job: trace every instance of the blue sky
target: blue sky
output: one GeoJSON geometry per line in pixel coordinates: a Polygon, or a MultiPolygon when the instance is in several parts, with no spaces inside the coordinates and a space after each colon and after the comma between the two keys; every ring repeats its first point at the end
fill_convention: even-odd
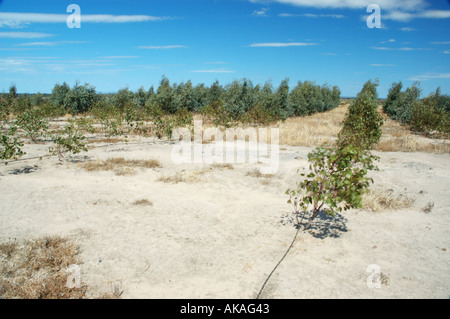
{"type": "Polygon", "coordinates": [[[367,80],[379,78],[379,95],[384,98],[393,82],[402,81],[405,87],[419,80],[425,96],[440,86],[444,94],[450,94],[450,2],[423,0],[187,0],[57,0],[47,1],[25,0],[0,0],[0,92],[7,92],[11,83],[15,83],[19,93],[49,93],[56,83],[66,82],[71,86],[77,81],[94,85],[99,92],[113,92],[126,87],[133,90],[158,86],[162,76],[167,76],[171,82],[187,82],[211,84],[216,80],[225,85],[236,79],[248,78],[255,84],[271,81],[275,88],[287,76],[292,88],[299,80],[340,86],[343,96],[355,96],[367,80]],[[366,22],[368,16],[367,5],[377,3],[381,10],[381,28],[369,28],[366,22]],[[66,12],[69,4],[77,4],[81,10],[81,28],[68,28],[66,21],[72,12],[66,12]]]}

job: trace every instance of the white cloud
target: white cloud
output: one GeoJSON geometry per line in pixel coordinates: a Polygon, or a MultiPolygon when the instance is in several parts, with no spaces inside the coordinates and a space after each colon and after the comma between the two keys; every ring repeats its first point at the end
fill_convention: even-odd
{"type": "Polygon", "coordinates": [[[440,42],[431,42],[431,44],[438,45],[449,45],[450,43],[450,41],[442,41],[440,42]]]}
{"type": "MultiPolygon", "coordinates": [[[[0,12],[0,27],[3,26],[22,27],[27,24],[34,23],[66,23],[70,14],[58,14],[36,13],[24,13],[4,12],[0,12]]],[[[169,17],[158,17],[146,15],[107,15],[101,14],[95,15],[85,14],[81,14],[81,23],[129,23],[136,22],[159,21],[170,19],[169,17]]]]}
{"type": "MultiPolygon", "coordinates": [[[[375,2],[371,0],[302,0],[271,0],[268,2],[276,2],[284,4],[288,4],[301,7],[324,8],[333,8],[356,9],[366,8],[369,4],[373,4],[375,2]]],[[[424,8],[427,4],[425,0],[398,0],[394,1],[390,0],[377,0],[376,3],[383,9],[387,10],[400,9],[409,11],[424,8]]],[[[250,0],[250,2],[255,3],[267,3],[267,0],[250,0]]]]}
{"type": "Polygon", "coordinates": [[[408,32],[416,31],[416,29],[409,27],[404,27],[400,29],[401,31],[408,32]]]}
{"type": "Polygon", "coordinates": [[[33,32],[0,32],[0,38],[13,38],[32,39],[49,37],[53,36],[52,34],[33,32]]]}
{"type": "Polygon", "coordinates": [[[255,43],[248,46],[251,47],[293,47],[308,46],[317,45],[317,43],[303,43],[293,42],[291,43],[255,43]]]}
{"type": "Polygon", "coordinates": [[[401,51],[420,51],[429,50],[431,49],[425,48],[420,48],[402,47],[398,48],[382,47],[372,47],[372,49],[379,50],[392,51],[390,50],[401,51]]]}
{"type": "Polygon", "coordinates": [[[338,14],[314,14],[310,13],[296,14],[285,13],[281,13],[280,15],[279,13],[279,17],[298,17],[317,18],[332,18],[341,19],[345,17],[344,15],[338,14]]]}
{"type": "Polygon", "coordinates": [[[108,59],[131,59],[138,58],[138,56],[106,56],[101,58],[108,59]]]}
{"type": "Polygon", "coordinates": [[[158,50],[174,49],[179,48],[188,48],[187,46],[183,45],[168,45],[164,46],[138,46],[137,48],[143,49],[158,50]]]}
{"type": "Polygon", "coordinates": [[[263,17],[267,16],[267,11],[269,11],[269,9],[267,8],[263,8],[260,10],[255,10],[252,15],[257,16],[263,16],[263,17]]]}
{"type": "Polygon", "coordinates": [[[426,73],[421,75],[419,75],[411,78],[408,80],[417,81],[424,81],[432,79],[450,79],[450,73],[426,73]]]}
{"type": "Polygon", "coordinates": [[[56,41],[52,42],[32,42],[26,43],[16,44],[16,46],[57,46],[61,44],[73,44],[88,43],[85,41],[56,41]]]}
{"type": "Polygon", "coordinates": [[[231,70],[220,68],[222,69],[217,69],[201,70],[196,70],[190,72],[197,73],[234,73],[236,72],[231,70]]]}
{"type": "Polygon", "coordinates": [[[382,19],[398,21],[402,22],[406,22],[410,21],[414,19],[445,19],[450,18],[450,10],[425,10],[427,11],[416,12],[394,11],[386,13],[382,15],[382,19]]]}
{"type": "Polygon", "coordinates": [[[446,51],[441,52],[445,54],[450,54],[450,51],[446,50],[446,51]]]}
{"type": "Polygon", "coordinates": [[[370,64],[370,66],[377,67],[394,67],[398,65],[393,64],[370,64]]]}

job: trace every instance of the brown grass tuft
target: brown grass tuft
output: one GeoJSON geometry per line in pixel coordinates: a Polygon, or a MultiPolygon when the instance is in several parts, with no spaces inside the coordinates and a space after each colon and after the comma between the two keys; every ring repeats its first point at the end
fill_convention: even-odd
{"type": "Polygon", "coordinates": [[[379,187],[375,187],[377,188],[370,189],[368,193],[363,196],[362,208],[368,210],[375,212],[379,212],[387,210],[395,210],[407,208],[411,207],[415,203],[414,199],[410,198],[403,194],[394,195],[394,190],[390,189],[384,189],[379,187]]]}
{"type": "Polygon", "coordinates": [[[247,172],[246,176],[248,176],[258,178],[272,178],[275,176],[272,174],[264,174],[258,169],[256,168],[252,170],[248,172],[247,172]]]}
{"type": "Polygon", "coordinates": [[[133,202],[133,205],[138,206],[153,206],[153,203],[150,201],[146,199],[140,199],[142,200],[137,200],[133,202]]]}
{"type": "Polygon", "coordinates": [[[207,170],[197,170],[199,171],[187,172],[178,172],[174,175],[168,176],[161,176],[158,180],[158,181],[166,183],[175,183],[173,184],[182,183],[192,183],[201,181],[200,176],[204,174],[207,170]]]}
{"type": "Polygon", "coordinates": [[[17,299],[80,299],[85,297],[86,287],[76,288],[69,288],[67,284],[67,279],[70,274],[67,270],[68,266],[79,263],[77,256],[79,252],[76,245],[66,239],[58,237],[45,237],[45,238],[20,242],[14,241],[0,245],[0,298],[17,299]]]}
{"type": "Polygon", "coordinates": [[[121,176],[129,175],[133,175],[137,172],[133,169],[137,167],[146,168],[161,168],[162,166],[159,161],[154,159],[150,160],[127,160],[123,158],[112,158],[102,161],[94,161],[81,164],[84,169],[90,172],[95,171],[114,171],[116,175],[121,176]]]}

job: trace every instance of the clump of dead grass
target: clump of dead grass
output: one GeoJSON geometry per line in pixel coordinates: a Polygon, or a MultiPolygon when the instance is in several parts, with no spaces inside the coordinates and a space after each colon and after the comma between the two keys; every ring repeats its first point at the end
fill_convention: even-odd
{"type": "Polygon", "coordinates": [[[368,193],[363,196],[362,204],[362,208],[374,212],[380,212],[388,210],[395,210],[407,208],[412,207],[416,200],[411,198],[403,194],[395,194],[395,191],[391,189],[386,189],[379,187],[374,188],[370,189],[368,193]]]}
{"type": "Polygon", "coordinates": [[[141,200],[137,200],[133,202],[133,205],[138,206],[153,206],[153,203],[147,199],[139,199],[141,200]]]}
{"type": "Polygon", "coordinates": [[[79,288],[69,288],[67,284],[68,274],[67,270],[70,265],[79,264],[78,256],[79,250],[76,244],[66,239],[56,236],[54,237],[45,237],[41,239],[19,242],[15,240],[0,245],[0,299],[4,298],[11,299],[81,299],[85,297],[86,289],[86,285],[79,288]]]}
{"type": "Polygon", "coordinates": [[[194,171],[192,172],[188,172],[184,171],[175,173],[174,175],[166,176],[161,176],[158,180],[158,181],[166,183],[171,183],[175,184],[182,183],[193,183],[201,181],[201,175],[203,175],[208,170],[203,169],[201,170],[194,171]]]}
{"type": "Polygon", "coordinates": [[[273,178],[274,176],[274,174],[264,174],[258,169],[256,168],[252,170],[248,172],[247,172],[246,176],[248,176],[258,178],[273,178]]]}
{"type": "Polygon", "coordinates": [[[100,161],[94,161],[81,164],[84,169],[90,172],[95,171],[114,171],[116,175],[121,176],[130,175],[134,175],[136,172],[134,168],[138,167],[143,168],[161,168],[162,166],[159,161],[154,159],[150,160],[127,160],[123,158],[111,158],[106,160],[100,161]]]}

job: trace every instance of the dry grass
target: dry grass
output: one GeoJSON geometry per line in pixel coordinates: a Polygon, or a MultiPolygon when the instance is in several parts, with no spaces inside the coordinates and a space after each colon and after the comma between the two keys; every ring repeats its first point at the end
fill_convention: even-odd
{"type": "Polygon", "coordinates": [[[137,200],[133,202],[133,205],[138,206],[153,206],[153,203],[150,201],[146,199],[140,199],[142,200],[137,200]]]}
{"type": "Polygon", "coordinates": [[[158,180],[158,181],[166,183],[171,183],[175,184],[180,183],[193,183],[201,181],[201,180],[200,176],[204,174],[207,170],[203,169],[204,170],[199,170],[191,172],[177,172],[176,174],[169,176],[161,176],[158,180]]]}
{"type": "Polygon", "coordinates": [[[369,192],[363,196],[362,208],[368,210],[375,212],[381,212],[387,210],[395,210],[407,208],[411,207],[415,203],[414,199],[410,198],[403,194],[394,194],[394,190],[390,189],[385,189],[378,187],[369,190],[369,192]]]}
{"type": "Polygon", "coordinates": [[[258,169],[256,168],[252,170],[248,172],[247,172],[246,176],[254,177],[257,178],[272,178],[275,176],[272,174],[264,174],[258,169]]]}
{"type": "Polygon", "coordinates": [[[137,167],[146,168],[161,168],[162,166],[159,161],[154,159],[150,160],[127,160],[123,158],[112,158],[102,161],[95,161],[84,163],[81,166],[86,170],[90,172],[95,171],[114,171],[116,175],[121,176],[129,175],[133,175],[137,172],[133,169],[137,167]]]}
{"type": "Polygon", "coordinates": [[[233,170],[234,168],[234,166],[230,163],[225,163],[221,164],[215,163],[216,164],[212,164],[211,167],[213,169],[218,169],[222,170],[226,169],[229,170],[233,170]]]}
{"type": "Polygon", "coordinates": [[[13,241],[6,243],[0,245],[0,299],[4,298],[11,299],[80,299],[85,297],[86,287],[76,288],[69,288],[67,284],[68,277],[70,274],[67,270],[68,266],[75,265],[79,263],[77,256],[79,252],[78,248],[74,243],[59,237],[46,237],[42,239],[30,240],[21,242],[13,241]]]}
{"type": "MultiPolygon", "coordinates": [[[[314,147],[322,145],[323,143],[334,144],[341,129],[341,125],[348,110],[349,103],[342,103],[340,106],[328,112],[315,114],[310,116],[289,118],[284,122],[278,124],[280,131],[280,144],[285,145],[314,147]]],[[[389,152],[419,152],[442,153],[450,153],[450,140],[443,140],[433,139],[418,135],[412,133],[408,126],[403,126],[397,121],[391,119],[384,113],[381,104],[379,110],[385,120],[382,129],[382,137],[380,143],[374,147],[374,150],[389,152]]]]}
{"type": "Polygon", "coordinates": [[[285,122],[278,124],[280,131],[280,144],[284,145],[299,146],[319,146],[324,143],[333,143],[336,139],[341,128],[341,124],[345,117],[348,108],[348,104],[341,104],[340,106],[328,112],[314,114],[309,116],[301,117],[288,118],[285,122]]]}
{"type": "Polygon", "coordinates": [[[104,137],[106,138],[98,138],[87,140],[87,142],[85,143],[89,144],[102,143],[113,144],[125,141],[123,139],[113,138],[108,138],[104,137]]]}

